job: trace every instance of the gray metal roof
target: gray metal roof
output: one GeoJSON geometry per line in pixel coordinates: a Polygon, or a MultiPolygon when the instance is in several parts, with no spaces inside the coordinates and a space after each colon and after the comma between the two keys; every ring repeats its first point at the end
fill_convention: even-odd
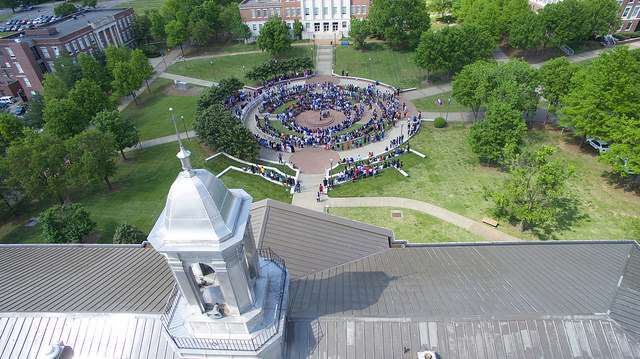
{"type": "Polygon", "coordinates": [[[0,287],[2,291],[0,298],[0,312],[91,312],[110,313],[123,312],[160,313],[174,284],[174,279],[164,257],[153,249],[139,246],[116,246],[34,245],[2,245],[0,249],[0,264],[2,271],[0,278],[0,287]]]}
{"type": "Polygon", "coordinates": [[[167,358],[178,358],[162,331],[162,325],[159,316],[140,316],[132,314],[119,314],[108,316],[43,316],[33,317],[29,316],[7,317],[0,317],[0,359],[43,358],[42,353],[46,352],[48,345],[55,344],[61,342],[72,349],[74,358],[127,358],[131,359],[154,358],[162,359],[167,358]]]}
{"type": "Polygon", "coordinates": [[[251,214],[252,218],[251,222],[252,228],[258,247],[269,247],[286,260],[286,266],[293,278],[305,275],[346,263],[389,248],[390,242],[393,238],[392,230],[334,216],[269,199],[253,203],[251,214]]]}
{"type": "Polygon", "coordinates": [[[622,280],[619,284],[618,290],[612,304],[610,315],[617,322],[625,329],[632,333],[638,339],[640,339],[640,250],[635,249],[630,251],[623,275],[622,280]]]}
{"type": "Polygon", "coordinates": [[[356,358],[415,359],[417,352],[427,349],[436,351],[443,359],[483,359],[510,358],[531,359],[546,358],[640,358],[640,343],[611,320],[591,317],[575,318],[506,317],[501,318],[458,318],[434,320],[415,320],[408,318],[369,320],[362,318],[350,318],[337,320],[333,318],[307,319],[295,318],[289,321],[287,331],[287,347],[286,358],[356,358]]]}
{"type": "Polygon", "coordinates": [[[629,243],[546,244],[539,243],[534,244],[443,246],[391,249],[336,267],[293,280],[291,286],[291,316],[343,316],[396,318],[401,317],[429,317],[516,315],[589,315],[607,312],[624,271],[628,254],[639,249],[629,243]]]}

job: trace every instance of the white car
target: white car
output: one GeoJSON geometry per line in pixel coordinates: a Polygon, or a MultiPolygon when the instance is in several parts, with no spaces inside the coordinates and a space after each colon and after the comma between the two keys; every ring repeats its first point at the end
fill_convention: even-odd
{"type": "Polygon", "coordinates": [[[586,141],[591,147],[598,151],[599,155],[606,152],[610,149],[609,144],[609,143],[600,139],[594,138],[590,138],[586,140],[586,141]]]}

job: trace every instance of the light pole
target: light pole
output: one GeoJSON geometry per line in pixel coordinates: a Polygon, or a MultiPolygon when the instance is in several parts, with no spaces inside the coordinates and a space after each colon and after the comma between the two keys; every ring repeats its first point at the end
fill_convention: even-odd
{"type": "Polygon", "coordinates": [[[337,48],[335,45],[333,49],[334,51],[333,50],[334,57],[333,55],[334,59],[334,66],[336,65],[337,61],[337,54],[336,50],[337,48]]]}
{"type": "Polygon", "coordinates": [[[242,66],[243,70],[243,77],[246,79],[245,65],[242,66]]]}
{"type": "Polygon", "coordinates": [[[210,62],[212,70],[213,79],[215,80],[215,76],[213,64],[213,63],[212,59],[210,62]]]}
{"type": "Polygon", "coordinates": [[[183,56],[183,61],[186,73],[188,74],[186,75],[189,75],[189,71],[187,65],[186,60],[183,56]]]}
{"type": "Polygon", "coordinates": [[[311,54],[312,64],[316,64],[315,63],[313,55],[313,52],[314,48],[312,47],[310,48],[311,54]]]}
{"type": "Polygon", "coordinates": [[[188,129],[187,129],[185,124],[184,117],[182,114],[180,117],[183,123],[183,127],[185,128],[185,132],[188,140],[190,141],[190,139],[188,133],[188,129]]]}
{"type": "Polygon", "coordinates": [[[369,79],[371,79],[371,59],[369,56],[368,60],[369,62],[369,79]]]}
{"type": "Polygon", "coordinates": [[[448,98],[447,113],[446,112],[445,122],[449,121],[448,120],[448,116],[449,108],[451,100],[451,98],[448,98]]]}

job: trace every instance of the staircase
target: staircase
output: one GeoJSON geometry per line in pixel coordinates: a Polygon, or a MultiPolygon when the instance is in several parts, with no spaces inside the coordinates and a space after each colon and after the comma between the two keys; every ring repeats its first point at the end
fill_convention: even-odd
{"type": "Polygon", "coordinates": [[[569,56],[572,56],[575,52],[574,50],[567,45],[566,44],[559,48],[559,49],[569,56]]]}
{"type": "Polygon", "coordinates": [[[316,61],[316,73],[318,76],[327,75],[332,75],[332,67],[333,47],[330,45],[318,45],[316,61]]]}

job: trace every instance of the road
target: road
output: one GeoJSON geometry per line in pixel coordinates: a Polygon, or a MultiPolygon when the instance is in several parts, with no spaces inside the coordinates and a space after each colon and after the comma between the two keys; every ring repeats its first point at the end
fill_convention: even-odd
{"type": "MultiPolygon", "coordinates": [[[[17,12],[9,19],[25,20],[29,20],[34,19],[42,15],[54,15],[53,8],[64,1],[59,1],[51,2],[34,6],[32,10],[28,11],[23,11],[17,12]]],[[[100,2],[97,4],[97,8],[110,8],[126,2],[130,0],[111,0],[109,1],[100,2]]],[[[0,9],[0,17],[2,17],[12,13],[11,9],[0,9]]]]}

